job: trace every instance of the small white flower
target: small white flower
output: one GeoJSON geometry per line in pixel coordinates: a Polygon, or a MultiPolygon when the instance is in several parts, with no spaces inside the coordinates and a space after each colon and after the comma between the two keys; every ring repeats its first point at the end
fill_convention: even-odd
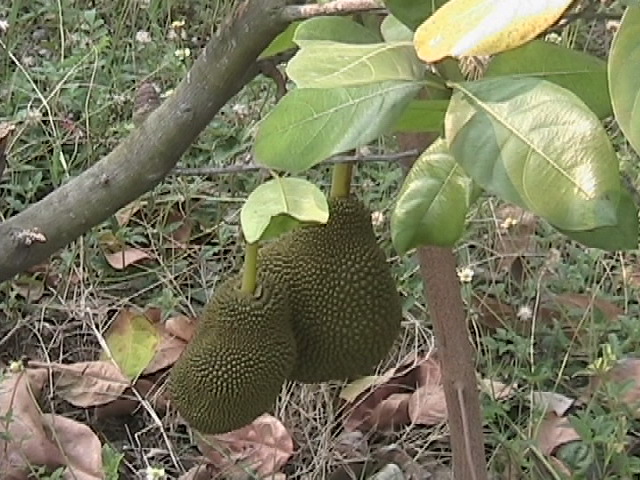
{"type": "Polygon", "coordinates": [[[186,22],[183,20],[172,21],[171,27],[173,30],[177,30],[181,29],[185,26],[186,22]]]}
{"type": "Polygon", "coordinates": [[[182,49],[177,49],[174,53],[175,56],[181,60],[183,60],[191,56],[191,50],[188,48],[184,48],[182,49]]]}
{"type": "Polygon", "coordinates": [[[41,121],[43,116],[41,112],[37,109],[32,109],[30,108],[27,112],[26,119],[28,123],[37,123],[41,121]]]}
{"type": "Polygon", "coordinates": [[[516,219],[512,217],[508,217],[501,223],[500,228],[503,230],[507,230],[514,226],[518,224],[518,219],[516,219]]]}
{"type": "Polygon", "coordinates": [[[371,221],[374,226],[377,227],[383,224],[384,220],[384,215],[382,212],[378,211],[374,211],[371,215],[371,221]]]}
{"type": "Polygon", "coordinates": [[[141,30],[141,31],[136,32],[135,38],[138,43],[144,44],[149,43],[152,41],[150,32],[141,30]]]}
{"type": "Polygon", "coordinates": [[[465,283],[469,283],[473,280],[474,273],[473,269],[469,267],[465,267],[457,270],[457,274],[460,281],[460,282],[465,283]]]}
{"type": "Polygon", "coordinates": [[[22,361],[18,360],[14,361],[11,361],[9,365],[9,371],[12,373],[18,373],[24,370],[24,365],[22,361]]]}
{"type": "Polygon", "coordinates": [[[517,314],[517,318],[521,321],[529,321],[531,320],[533,316],[533,312],[531,308],[527,305],[522,305],[518,310],[517,314]]]}
{"type": "Polygon", "coordinates": [[[151,467],[147,467],[146,470],[146,480],[161,480],[165,478],[165,472],[163,468],[161,467],[157,468],[151,467]]]}
{"type": "Polygon", "coordinates": [[[240,103],[233,105],[232,110],[235,114],[242,117],[247,116],[248,116],[250,112],[249,107],[245,104],[240,103]]]}
{"type": "Polygon", "coordinates": [[[5,33],[8,31],[10,24],[9,26],[9,22],[3,19],[0,19],[0,32],[5,33]]]}

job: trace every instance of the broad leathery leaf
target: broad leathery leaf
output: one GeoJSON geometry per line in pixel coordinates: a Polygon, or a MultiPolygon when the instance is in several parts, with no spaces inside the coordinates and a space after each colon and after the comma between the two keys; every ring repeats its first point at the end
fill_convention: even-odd
{"type": "Polygon", "coordinates": [[[444,119],[449,104],[449,100],[413,100],[394,125],[392,130],[395,132],[442,132],[444,127],[444,119]]]}
{"type": "MultiPolygon", "coordinates": [[[[158,330],[145,315],[126,309],[120,312],[107,332],[105,338],[112,358],[126,376],[131,379],[136,378],[140,375],[154,358],[160,339],[160,334],[158,330]]],[[[108,359],[109,353],[103,352],[101,359],[108,359]]]]}
{"type": "Polygon", "coordinates": [[[457,57],[480,55],[491,55],[517,47],[531,40],[557,21],[574,0],[450,0],[439,9],[415,30],[414,43],[419,57],[426,62],[436,62],[448,56],[457,57]]]}
{"type": "MultiPolygon", "coordinates": [[[[329,217],[328,203],[322,191],[314,184],[304,179],[296,178],[283,178],[277,177],[260,185],[250,194],[241,211],[241,225],[247,243],[254,243],[260,240],[265,240],[264,235],[275,217],[282,216],[288,217],[294,221],[278,224],[288,230],[300,223],[326,223],[329,217]]],[[[272,236],[276,236],[287,230],[273,231],[272,236]]]]}
{"type": "Polygon", "coordinates": [[[254,147],[254,154],[257,162],[269,168],[295,173],[303,171],[323,161],[332,155],[365,145],[389,130],[421,88],[423,84],[416,82],[382,82],[362,86],[328,89],[296,89],[286,94],[267,116],[259,124],[254,147]]]}
{"type": "Polygon", "coordinates": [[[447,0],[385,0],[384,2],[388,10],[404,24],[413,31],[439,8],[447,2],[447,0]]]}
{"type": "Polygon", "coordinates": [[[558,228],[577,231],[616,225],[616,213],[621,189],[617,158],[606,132],[595,115],[576,95],[550,82],[532,77],[516,79],[500,77],[473,82],[464,82],[453,85],[455,90],[445,120],[446,137],[452,154],[471,178],[486,190],[533,212],[558,228]]]}
{"type": "Polygon", "coordinates": [[[316,17],[303,21],[298,27],[295,32],[293,40],[296,44],[302,47],[308,42],[327,41],[356,44],[367,44],[380,42],[381,38],[372,31],[364,26],[345,17],[316,17]]]}
{"type": "Polygon", "coordinates": [[[393,245],[400,255],[413,248],[428,245],[447,247],[453,246],[463,233],[472,189],[472,181],[464,172],[451,155],[444,139],[439,138],[418,158],[407,175],[397,198],[391,218],[391,231],[393,245]]]}
{"type": "Polygon", "coordinates": [[[592,55],[541,40],[535,40],[523,46],[496,55],[491,61],[485,73],[485,77],[522,75],[523,76],[535,76],[550,81],[575,93],[601,120],[612,115],[612,107],[608,92],[607,65],[605,61],[592,55]]]}
{"type": "Polygon", "coordinates": [[[621,194],[616,213],[617,217],[617,221],[616,225],[602,227],[590,230],[580,231],[570,231],[557,229],[562,233],[572,239],[590,248],[597,248],[609,251],[634,250],[638,248],[638,208],[633,198],[628,192],[623,189],[621,194]]]}
{"type": "Polygon", "coordinates": [[[386,81],[418,81],[424,78],[425,66],[417,57],[411,43],[377,43],[364,45],[324,41],[319,42],[305,42],[304,45],[288,64],[286,71],[291,80],[300,88],[329,88],[353,86],[386,81]]]}
{"type": "Polygon", "coordinates": [[[624,13],[619,29],[614,38],[608,62],[608,73],[610,92],[615,117],[623,133],[636,152],[640,155],[640,6],[630,6],[624,13]]]}
{"type": "Polygon", "coordinates": [[[293,40],[295,32],[301,21],[292,23],[270,43],[268,47],[262,52],[258,58],[261,59],[279,54],[290,49],[296,48],[296,45],[293,40]]]}
{"type": "Polygon", "coordinates": [[[390,14],[385,17],[380,25],[380,29],[383,39],[387,42],[411,42],[413,39],[413,31],[403,23],[395,16],[390,14]]]}

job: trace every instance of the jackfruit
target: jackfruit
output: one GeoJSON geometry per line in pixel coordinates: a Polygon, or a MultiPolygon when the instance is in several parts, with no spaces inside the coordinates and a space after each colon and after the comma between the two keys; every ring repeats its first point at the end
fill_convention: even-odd
{"type": "Polygon", "coordinates": [[[371,213],[357,197],[329,198],[329,218],[327,223],[301,227],[286,234],[260,248],[259,268],[273,276],[288,290],[292,311],[292,324],[297,346],[297,362],[288,379],[309,383],[315,383],[333,380],[345,380],[369,374],[388,353],[400,331],[402,312],[401,300],[384,253],[378,245],[371,221],[371,213]]]}
{"type": "Polygon", "coordinates": [[[290,310],[286,292],[272,279],[264,275],[259,276],[257,288],[253,294],[241,292],[241,276],[235,275],[224,281],[218,288],[202,315],[195,335],[171,370],[168,383],[170,395],[177,409],[190,426],[204,434],[215,434],[228,432],[249,424],[260,415],[272,408],[284,382],[296,360],[296,346],[290,323],[290,310]]]}

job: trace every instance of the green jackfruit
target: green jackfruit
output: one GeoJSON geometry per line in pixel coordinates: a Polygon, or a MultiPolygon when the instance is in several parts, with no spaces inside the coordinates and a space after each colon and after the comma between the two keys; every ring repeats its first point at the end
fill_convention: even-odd
{"type": "Polygon", "coordinates": [[[296,367],[288,379],[311,383],[347,379],[369,374],[388,353],[399,333],[402,316],[401,300],[384,253],[378,245],[372,225],[370,211],[354,196],[347,198],[330,198],[329,203],[329,219],[326,225],[310,225],[291,231],[261,249],[259,268],[277,278],[288,289],[292,312],[292,322],[298,350],[296,367]]]}
{"type": "Polygon", "coordinates": [[[192,427],[208,435],[228,432],[248,424],[272,407],[286,378],[290,373],[296,358],[295,342],[290,324],[290,311],[286,292],[267,276],[261,275],[254,295],[240,292],[241,277],[237,275],[226,280],[220,285],[203,313],[194,337],[172,369],[169,378],[169,390],[172,400],[181,414],[192,427]]]}

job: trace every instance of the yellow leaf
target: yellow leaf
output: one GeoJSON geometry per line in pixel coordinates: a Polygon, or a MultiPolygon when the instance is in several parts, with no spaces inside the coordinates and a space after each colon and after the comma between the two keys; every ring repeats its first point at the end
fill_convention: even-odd
{"type": "Polygon", "coordinates": [[[459,57],[477,55],[491,55],[517,47],[531,40],[557,21],[573,0],[450,0],[419,26],[414,35],[414,44],[419,58],[426,62],[436,62],[448,56],[459,57]]]}

